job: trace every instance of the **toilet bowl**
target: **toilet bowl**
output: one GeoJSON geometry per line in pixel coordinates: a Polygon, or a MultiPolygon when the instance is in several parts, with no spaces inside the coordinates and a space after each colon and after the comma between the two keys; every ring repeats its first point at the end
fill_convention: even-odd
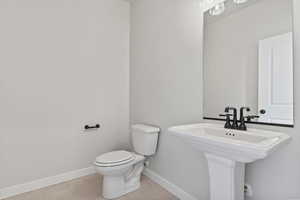
{"type": "Polygon", "coordinates": [[[139,155],[132,152],[124,151],[116,151],[101,155],[97,158],[94,164],[97,172],[103,176],[102,193],[103,197],[107,199],[112,199],[116,198],[133,191],[140,187],[140,177],[142,172],[144,168],[144,160],[145,160],[144,156],[139,155]]]}
{"type": "Polygon", "coordinates": [[[102,192],[102,196],[106,199],[114,199],[133,191],[138,189],[140,186],[140,180],[141,174],[144,168],[145,156],[150,156],[154,154],[156,149],[157,143],[158,138],[159,128],[151,126],[144,125],[138,124],[140,125],[132,125],[132,140],[135,153],[123,150],[109,152],[101,155],[97,157],[94,163],[96,171],[103,176],[102,192]]]}

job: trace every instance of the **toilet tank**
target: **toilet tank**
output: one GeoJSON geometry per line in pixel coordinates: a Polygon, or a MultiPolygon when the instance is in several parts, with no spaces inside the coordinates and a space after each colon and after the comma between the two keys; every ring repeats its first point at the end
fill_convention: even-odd
{"type": "Polygon", "coordinates": [[[134,151],[139,154],[146,156],[150,156],[154,154],[155,154],[157,146],[158,138],[158,136],[160,129],[157,127],[141,124],[135,124],[137,125],[132,125],[131,129],[132,133],[132,140],[134,151]]]}

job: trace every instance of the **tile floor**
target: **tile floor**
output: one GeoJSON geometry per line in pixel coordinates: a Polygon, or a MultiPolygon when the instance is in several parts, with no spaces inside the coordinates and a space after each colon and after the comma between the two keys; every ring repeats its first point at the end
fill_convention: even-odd
{"type": "MultiPolygon", "coordinates": [[[[101,195],[101,177],[95,174],[77,179],[67,182],[55,185],[49,187],[34,191],[15,196],[4,200],[105,200],[101,195]]],[[[141,186],[138,190],[128,194],[118,199],[119,200],[179,200],[167,191],[157,184],[153,182],[147,177],[143,176],[141,186]]]]}

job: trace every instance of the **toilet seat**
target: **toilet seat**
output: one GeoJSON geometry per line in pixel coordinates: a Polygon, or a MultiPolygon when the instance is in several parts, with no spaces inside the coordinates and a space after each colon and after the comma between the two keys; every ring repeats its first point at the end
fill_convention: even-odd
{"type": "Polygon", "coordinates": [[[135,159],[135,155],[133,153],[126,151],[115,151],[111,152],[103,154],[96,158],[95,166],[96,165],[102,167],[110,167],[122,165],[130,162],[135,159]]]}

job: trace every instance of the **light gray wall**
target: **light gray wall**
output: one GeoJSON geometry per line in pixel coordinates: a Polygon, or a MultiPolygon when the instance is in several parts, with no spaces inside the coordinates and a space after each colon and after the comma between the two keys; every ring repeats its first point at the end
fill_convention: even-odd
{"type": "Polygon", "coordinates": [[[96,156],[102,153],[118,148],[125,148],[129,146],[129,20],[129,3],[120,0],[0,0],[0,7],[0,135],[0,188],[15,185],[81,168],[90,167],[96,156]],[[103,127],[99,130],[83,134],[83,126],[87,123],[99,122],[103,127]]]}
{"type": "MultiPolygon", "coordinates": [[[[209,200],[208,185],[208,174],[206,161],[201,153],[196,152],[189,147],[170,135],[165,129],[170,126],[181,124],[200,122],[202,115],[202,89],[201,70],[202,62],[201,55],[202,41],[202,16],[199,6],[199,1],[193,0],[139,0],[134,2],[132,6],[131,21],[131,91],[131,122],[143,122],[158,125],[163,128],[160,139],[158,153],[152,160],[150,168],[168,180],[195,196],[200,200],[209,200]]],[[[300,105],[300,92],[296,89],[300,82],[300,2],[295,0],[294,10],[295,38],[295,129],[260,126],[252,126],[258,128],[285,131],[293,137],[293,141],[288,145],[266,159],[247,166],[246,171],[246,181],[253,185],[254,195],[250,200],[287,200],[291,198],[300,198],[300,127],[297,127],[300,123],[300,105]]]]}
{"type": "Polygon", "coordinates": [[[293,31],[293,25],[292,12],[293,14],[292,0],[260,0],[251,5],[229,14],[225,13],[217,17],[216,21],[212,16],[205,17],[204,28],[204,115],[207,117],[217,117],[223,112],[225,107],[229,105],[237,107],[245,106],[249,106],[255,114],[258,112],[258,58],[259,40],[265,39],[271,37],[293,31]]]}
{"type": "Polygon", "coordinates": [[[166,130],[170,126],[178,124],[191,123],[201,120],[202,106],[201,56],[202,42],[202,15],[200,8],[199,0],[137,0],[132,4],[131,11],[131,66],[130,71],[131,123],[136,123],[143,122],[157,125],[162,128],[159,143],[158,153],[151,162],[151,169],[157,172],[170,181],[175,183],[184,188],[189,192],[203,199],[208,199],[207,192],[208,188],[207,181],[208,177],[207,172],[207,165],[204,160],[203,156],[196,153],[180,141],[170,135],[166,130]],[[199,173],[189,173],[197,171],[199,173]]]}
{"type": "Polygon", "coordinates": [[[151,169],[157,172],[170,181],[175,183],[195,195],[202,199],[208,199],[207,169],[207,165],[202,155],[195,152],[176,138],[172,137],[166,130],[170,126],[178,124],[191,123],[201,120],[202,114],[202,83],[201,78],[202,74],[201,70],[202,28],[202,14],[200,8],[199,0],[137,0],[132,4],[131,11],[131,57],[130,88],[131,106],[131,123],[136,123],[143,122],[157,125],[162,128],[159,143],[158,153],[151,162],[151,169]]]}

